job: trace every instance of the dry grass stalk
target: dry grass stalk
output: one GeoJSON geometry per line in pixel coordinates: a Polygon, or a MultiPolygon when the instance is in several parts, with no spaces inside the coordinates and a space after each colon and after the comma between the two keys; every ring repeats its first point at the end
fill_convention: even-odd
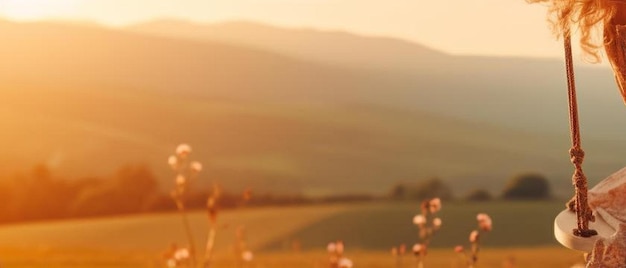
{"type": "Polygon", "coordinates": [[[217,231],[218,201],[220,197],[221,193],[220,189],[218,185],[214,183],[213,190],[211,194],[207,200],[207,213],[209,226],[209,230],[207,240],[205,252],[203,263],[203,267],[207,268],[211,266],[212,261],[214,252],[214,248],[217,231]]]}
{"type": "Polygon", "coordinates": [[[492,231],[492,220],[490,216],[484,213],[479,213],[477,216],[478,229],[474,230],[470,233],[469,239],[470,245],[469,251],[466,251],[464,247],[460,245],[456,246],[454,250],[463,257],[466,263],[469,268],[475,268],[477,264],[478,260],[478,255],[480,248],[480,241],[484,233],[492,231]]]}
{"type": "Polygon", "coordinates": [[[193,233],[188,218],[185,204],[186,198],[189,188],[190,180],[194,179],[202,169],[202,165],[198,162],[188,160],[192,150],[190,146],[186,144],[180,144],[176,149],[176,153],[168,158],[168,163],[173,170],[176,171],[177,175],[175,179],[176,187],[172,190],[171,195],[181,216],[183,226],[188,242],[188,258],[191,266],[195,268],[197,264],[196,257],[196,248],[193,233]]]}
{"type": "Polygon", "coordinates": [[[429,246],[434,235],[440,228],[442,224],[442,220],[435,215],[440,211],[442,206],[440,198],[434,198],[423,201],[420,206],[421,214],[416,215],[413,219],[413,223],[419,228],[419,236],[421,243],[417,243],[413,246],[412,250],[416,258],[416,267],[420,268],[424,268],[424,260],[429,246]]]}

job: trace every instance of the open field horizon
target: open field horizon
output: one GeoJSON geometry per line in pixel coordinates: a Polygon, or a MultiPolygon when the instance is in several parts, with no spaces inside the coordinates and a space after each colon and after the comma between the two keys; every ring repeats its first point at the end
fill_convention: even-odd
{"type": "MultiPolygon", "coordinates": [[[[0,248],[0,256],[11,256],[0,263],[6,267],[25,268],[84,268],[97,267],[110,268],[127,267],[132,268],[165,267],[163,259],[152,255],[139,252],[133,252],[91,251],[73,248],[67,249],[41,249],[37,250],[11,249],[0,248]]],[[[569,268],[583,263],[582,253],[577,252],[557,247],[530,247],[526,248],[486,248],[482,251],[478,267],[491,268],[499,268],[513,262],[516,267],[549,268],[569,268]]],[[[245,267],[270,268],[296,267],[307,268],[328,268],[328,257],[325,251],[318,250],[295,253],[291,252],[273,252],[255,255],[255,261],[245,267]]],[[[352,250],[348,249],[346,255],[353,261],[356,266],[366,268],[382,268],[397,267],[398,260],[393,257],[388,251],[374,251],[352,250]]],[[[429,254],[425,264],[430,267],[441,267],[462,268],[466,267],[462,258],[449,249],[433,249],[429,254]]],[[[224,268],[238,267],[234,255],[217,255],[213,267],[224,268]]],[[[414,256],[407,255],[402,258],[403,267],[412,267],[415,263],[414,256]]]]}
{"type": "MultiPolygon", "coordinates": [[[[412,217],[419,212],[418,204],[403,202],[357,204],[291,207],[251,208],[225,211],[218,216],[219,227],[216,243],[217,262],[231,263],[231,248],[234,242],[234,231],[240,225],[246,226],[248,245],[258,259],[258,267],[285,267],[279,265],[273,266],[269,264],[283,258],[292,262],[309,263],[307,267],[321,267],[325,256],[323,251],[327,243],[342,239],[346,245],[346,254],[357,263],[372,263],[361,267],[386,267],[382,264],[393,262],[389,249],[402,243],[410,246],[418,241],[417,228],[412,223],[412,217]],[[298,246],[297,251],[309,257],[300,257],[299,253],[294,253],[293,243],[297,240],[298,246]]],[[[47,222],[0,226],[0,261],[16,265],[6,267],[25,267],[30,254],[48,256],[51,265],[62,267],[87,267],[96,263],[109,267],[124,267],[128,266],[149,267],[159,261],[160,255],[172,242],[184,247],[185,236],[180,226],[180,216],[176,213],[153,214],[107,218],[47,222]]],[[[442,227],[432,241],[433,262],[447,264],[456,257],[453,250],[454,245],[465,245],[470,231],[476,228],[475,215],[481,212],[488,213],[494,219],[494,229],[483,238],[485,265],[480,267],[496,267],[509,257],[514,257],[522,268],[524,263],[543,264],[535,267],[570,267],[574,262],[579,261],[580,255],[557,244],[552,235],[552,222],[555,216],[563,207],[562,202],[552,201],[548,202],[506,202],[444,203],[439,217],[444,221],[442,227]],[[548,252],[555,257],[552,261],[561,266],[550,266],[546,259],[535,257],[548,252]]],[[[198,211],[190,213],[190,219],[197,243],[201,246],[207,231],[206,212],[198,211]]],[[[33,261],[32,267],[55,267],[45,266],[45,261],[33,261]]],[[[413,259],[406,255],[407,262],[413,259]]]]}

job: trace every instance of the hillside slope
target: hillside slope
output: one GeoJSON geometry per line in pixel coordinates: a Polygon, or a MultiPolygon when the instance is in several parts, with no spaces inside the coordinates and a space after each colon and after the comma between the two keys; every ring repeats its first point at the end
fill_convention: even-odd
{"type": "Polygon", "coordinates": [[[268,51],[272,51],[298,58],[304,59],[319,63],[350,68],[397,71],[422,65],[445,61],[451,57],[444,53],[419,45],[398,39],[379,37],[375,38],[365,37],[341,31],[321,31],[310,29],[285,29],[252,22],[238,21],[213,24],[198,24],[190,22],[177,20],[157,20],[126,27],[130,31],[153,35],[186,39],[209,40],[224,42],[268,51]]]}
{"type": "MultiPolygon", "coordinates": [[[[311,194],[358,192],[383,193],[396,181],[410,181],[438,176],[450,181],[461,195],[471,186],[499,190],[507,177],[518,172],[531,170],[545,173],[558,182],[558,188],[567,191],[571,169],[566,153],[568,147],[566,134],[539,135],[490,124],[476,124],[422,111],[420,105],[410,108],[386,105],[383,97],[404,98],[393,86],[402,82],[368,72],[329,67],[266,52],[220,43],[156,37],[90,27],[44,23],[17,24],[5,22],[0,24],[3,43],[0,47],[0,115],[4,138],[0,140],[0,174],[12,174],[40,163],[48,164],[57,173],[68,177],[96,176],[113,172],[115,168],[128,163],[144,163],[154,169],[167,187],[171,180],[165,161],[179,142],[187,142],[195,147],[194,155],[207,166],[201,181],[217,179],[232,189],[251,187],[260,192],[301,192],[311,194]]],[[[585,143],[588,154],[589,177],[596,180],[621,166],[620,155],[623,145],[589,139],[585,143]]]]}
{"type": "MultiPolygon", "coordinates": [[[[448,55],[412,42],[381,37],[360,36],[341,32],[330,32],[311,29],[293,29],[276,27],[250,22],[231,22],[212,24],[200,24],[174,20],[160,20],[131,26],[126,30],[152,35],[200,41],[225,42],[273,52],[308,61],[350,69],[368,70],[376,73],[368,78],[383,87],[365,92],[373,101],[387,106],[421,110],[474,122],[485,122],[542,134],[567,131],[567,114],[564,65],[561,59],[545,59],[448,55]]],[[[626,129],[626,108],[622,102],[610,70],[606,68],[591,68],[577,64],[576,68],[582,119],[585,135],[597,138],[624,141],[626,129]]]]}

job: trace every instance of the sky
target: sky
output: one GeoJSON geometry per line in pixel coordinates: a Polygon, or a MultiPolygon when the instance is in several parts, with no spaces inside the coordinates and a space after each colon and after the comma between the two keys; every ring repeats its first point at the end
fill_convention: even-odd
{"type": "Polygon", "coordinates": [[[0,16],[13,20],[26,21],[48,19],[91,21],[115,27],[162,18],[178,18],[196,22],[209,23],[238,20],[256,21],[274,25],[295,28],[314,28],[322,30],[341,30],[364,35],[394,37],[416,42],[451,54],[535,57],[562,57],[562,46],[550,32],[546,19],[546,7],[538,4],[529,5],[523,0],[318,0],[0,0],[0,16]]]}

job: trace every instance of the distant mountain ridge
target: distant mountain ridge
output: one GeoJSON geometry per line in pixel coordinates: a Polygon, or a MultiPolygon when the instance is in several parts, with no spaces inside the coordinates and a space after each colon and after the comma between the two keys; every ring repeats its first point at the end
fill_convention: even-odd
{"type": "MultiPolygon", "coordinates": [[[[127,27],[130,31],[153,35],[200,41],[223,42],[241,45],[281,54],[302,60],[353,69],[369,71],[373,83],[385,84],[387,88],[366,92],[375,102],[393,107],[414,108],[466,120],[506,126],[526,131],[557,134],[568,130],[564,66],[562,60],[547,59],[473,56],[452,56],[414,43],[396,39],[360,36],[337,32],[329,32],[306,29],[289,29],[248,22],[234,22],[211,24],[199,24],[176,20],[160,20],[127,27]]],[[[596,138],[626,140],[626,109],[619,96],[611,71],[605,68],[576,67],[583,128],[589,129],[585,134],[596,138]]]]}
{"type": "Polygon", "coordinates": [[[159,20],[126,27],[131,31],[171,37],[194,39],[202,39],[223,42],[271,51],[279,52],[286,55],[319,63],[363,69],[377,70],[386,69],[392,71],[404,69],[419,63],[428,63],[445,60],[449,56],[439,51],[413,43],[398,39],[382,37],[365,37],[345,32],[335,31],[322,31],[304,28],[300,29],[286,29],[252,22],[242,21],[227,22],[215,24],[200,24],[177,20],[159,20]]]}

